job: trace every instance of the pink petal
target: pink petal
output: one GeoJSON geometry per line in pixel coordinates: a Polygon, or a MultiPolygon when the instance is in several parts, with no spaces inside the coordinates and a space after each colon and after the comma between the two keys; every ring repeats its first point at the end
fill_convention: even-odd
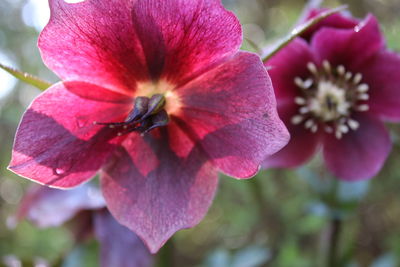
{"type": "Polygon", "coordinates": [[[276,97],[279,100],[293,100],[299,93],[299,88],[295,85],[294,80],[297,76],[306,80],[310,75],[309,71],[307,68],[307,63],[311,62],[315,62],[314,56],[308,44],[302,38],[296,38],[286,47],[279,52],[267,62],[265,64],[268,69],[273,84],[276,97]]]}
{"type": "Polygon", "coordinates": [[[383,124],[379,121],[370,117],[364,115],[356,118],[359,122],[361,126],[357,131],[351,131],[343,136],[343,138],[339,140],[332,135],[326,135],[324,139],[324,157],[328,168],[340,179],[351,181],[373,178],[381,169],[391,149],[392,145],[389,135],[383,124]]]}
{"type": "Polygon", "coordinates": [[[282,100],[278,106],[278,111],[285,124],[288,127],[291,138],[287,146],[275,154],[267,158],[263,163],[264,168],[276,167],[281,168],[293,168],[298,167],[306,163],[316,152],[320,141],[318,133],[313,133],[309,130],[305,129],[303,124],[298,125],[294,125],[291,123],[291,119],[298,111],[298,106],[292,101],[285,103],[282,100]]]}
{"type": "Polygon", "coordinates": [[[94,213],[94,222],[96,235],[101,245],[101,249],[100,253],[101,257],[101,266],[106,267],[149,267],[153,266],[153,260],[151,255],[140,239],[132,232],[127,228],[119,224],[106,209],[94,213]]]}
{"type": "MultiPolygon", "coordinates": [[[[312,27],[305,33],[301,37],[307,40],[311,39],[314,33],[318,32],[322,28],[326,27],[342,29],[352,29],[359,24],[359,20],[352,17],[346,14],[339,13],[335,13],[325,19],[313,27],[312,27]]],[[[305,18],[302,22],[307,21],[317,16],[323,12],[329,10],[325,8],[315,9],[316,8],[309,10],[305,17],[305,18]]]]}
{"type": "Polygon", "coordinates": [[[135,87],[136,81],[148,79],[147,69],[141,45],[133,27],[131,10],[133,5],[131,0],[109,0],[105,1],[87,0],[80,3],[70,4],[62,0],[50,0],[51,18],[49,23],[42,32],[39,39],[39,46],[43,59],[47,66],[58,74],[62,80],[76,80],[89,82],[129,94],[135,87]]]}
{"type": "Polygon", "coordinates": [[[75,82],[55,85],[35,99],[24,115],[17,132],[14,144],[12,158],[9,168],[14,172],[31,180],[54,187],[67,188],[76,186],[93,177],[104,162],[120,141],[117,137],[113,139],[116,134],[114,130],[92,124],[95,121],[106,122],[123,120],[132,107],[123,96],[90,84],[75,82]],[[96,99],[101,94],[104,100],[96,99]]]}
{"type": "Polygon", "coordinates": [[[235,54],[241,45],[242,37],[241,26],[233,13],[226,11],[223,7],[220,0],[165,0],[161,1],[147,0],[140,0],[135,2],[132,14],[133,23],[139,39],[143,46],[149,70],[153,79],[157,79],[160,75],[172,83],[181,83],[197,75],[196,73],[203,72],[222,59],[235,54]]]}
{"type": "Polygon", "coordinates": [[[19,219],[26,218],[37,226],[42,228],[59,226],[73,218],[77,213],[83,210],[99,209],[104,207],[105,203],[99,190],[96,187],[86,184],[71,190],[62,190],[39,186],[32,187],[24,197],[20,205],[18,213],[19,219]]]}
{"type": "Polygon", "coordinates": [[[334,66],[342,64],[348,69],[352,70],[356,69],[378,52],[384,45],[384,40],[380,31],[378,23],[375,17],[370,15],[353,29],[342,29],[324,28],[318,31],[314,36],[312,40],[312,47],[320,61],[327,60],[334,66]]]}
{"type": "Polygon", "coordinates": [[[178,158],[168,145],[165,128],[160,131],[160,135],[154,134],[146,135],[143,142],[142,138],[134,132],[123,144],[126,149],[118,149],[103,171],[101,179],[102,188],[109,210],[118,221],[136,233],[146,244],[152,253],[157,252],[162,245],[179,229],[194,227],[203,217],[211,204],[217,185],[217,173],[207,161],[206,156],[194,148],[186,158],[178,158]],[[141,154],[143,149],[149,153],[148,148],[159,158],[156,166],[151,163],[152,169],[146,176],[141,170],[141,165],[145,166],[149,163],[145,157],[137,157],[136,154],[141,154]]]}
{"type": "Polygon", "coordinates": [[[362,67],[361,72],[363,75],[363,82],[367,83],[370,87],[370,100],[368,104],[370,107],[371,114],[381,117],[390,121],[400,121],[400,77],[399,73],[400,67],[400,54],[384,50],[382,50],[370,61],[362,67]]]}
{"type": "Polygon", "coordinates": [[[39,45],[44,61],[53,70],[64,80],[81,80],[101,85],[116,91],[120,91],[129,94],[135,89],[136,82],[151,79],[155,80],[162,76],[173,83],[184,82],[199,73],[204,71],[222,59],[230,56],[237,51],[241,43],[241,28],[239,22],[233,14],[225,10],[219,0],[195,0],[191,1],[179,0],[166,0],[162,1],[144,0],[134,1],[130,0],[122,1],[113,0],[103,1],[88,0],[77,4],[69,4],[61,0],[50,0],[52,16],[50,22],[40,36],[39,45]]]}
{"type": "Polygon", "coordinates": [[[270,80],[259,58],[255,55],[249,53],[241,52],[228,61],[211,70],[177,90],[181,98],[183,107],[179,125],[194,142],[199,142],[214,164],[223,172],[233,177],[247,178],[255,175],[261,162],[265,157],[278,151],[288,142],[289,136],[286,128],[277,115],[275,98],[270,80]]]}

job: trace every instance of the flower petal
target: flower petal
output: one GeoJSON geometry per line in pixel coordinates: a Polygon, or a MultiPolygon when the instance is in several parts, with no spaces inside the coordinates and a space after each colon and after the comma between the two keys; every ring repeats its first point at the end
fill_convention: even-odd
{"type": "Polygon", "coordinates": [[[384,45],[384,40],[380,31],[378,23],[375,17],[370,15],[353,29],[342,29],[324,28],[318,31],[313,37],[311,45],[317,56],[320,61],[327,60],[333,65],[336,66],[342,64],[348,69],[354,71],[379,51],[384,45]]]}
{"type": "Polygon", "coordinates": [[[270,80],[258,56],[240,51],[235,57],[213,69],[177,90],[182,102],[182,111],[179,116],[180,126],[193,140],[197,140],[215,165],[223,172],[231,176],[245,178],[255,175],[262,160],[281,149],[288,142],[289,136],[286,128],[277,115],[275,98],[270,80]]]}
{"type": "Polygon", "coordinates": [[[203,217],[211,204],[217,185],[217,173],[207,161],[206,156],[197,149],[193,149],[186,158],[178,158],[168,145],[168,140],[165,127],[158,132],[162,133],[158,137],[156,132],[142,137],[135,133],[131,134],[123,143],[124,149],[115,150],[114,156],[104,168],[101,178],[102,188],[109,210],[118,221],[136,233],[146,244],[152,253],[156,252],[176,231],[196,225],[203,217]],[[151,163],[151,171],[146,174],[139,167],[148,165],[147,158],[138,156],[144,150],[149,154],[149,147],[153,154],[157,155],[158,161],[151,163]]]}
{"type": "Polygon", "coordinates": [[[291,100],[288,104],[281,100],[278,105],[278,111],[285,124],[288,127],[291,138],[287,146],[275,154],[267,158],[263,163],[264,168],[276,167],[279,168],[293,168],[301,166],[309,160],[315,153],[320,142],[318,133],[313,133],[309,130],[304,128],[304,124],[294,125],[291,122],[292,117],[298,112],[298,107],[291,100]]]}
{"type": "Polygon", "coordinates": [[[132,107],[127,98],[121,95],[90,84],[75,82],[54,85],[35,99],[24,115],[18,129],[14,144],[12,158],[9,168],[17,174],[40,183],[56,187],[67,188],[76,186],[92,178],[119,142],[119,138],[113,138],[116,134],[115,130],[93,124],[94,121],[106,122],[123,120],[132,107]],[[101,95],[105,99],[101,102],[98,98],[101,95]]]}
{"type": "Polygon", "coordinates": [[[373,178],[381,169],[391,149],[392,145],[389,134],[381,122],[373,118],[364,115],[356,118],[361,126],[357,131],[351,131],[343,136],[340,140],[331,135],[325,135],[324,141],[324,157],[328,168],[340,179],[351,181],[373,178]]]}
{"type": "Polygon", "coordinates": [[[27,194],[23,197],[17,216],[19,220],[25,218],[37,226],[42,228],[59,226],[71,219],[79,212],[83,210],[99,209],[105,207],[105,202],[98,188],[95,187],[88,184],[83,185],[71,190],[62,190],[39,186],[31,187],[27,194]]]}
{"type": "Polygon", "coordinates": [[[154,80],[161,76],[173,84],[181,83],[210,67],[224,58],[236,53],[241,44],[242,36],[240,23],[232,13],[225,10],[220,0],[165,0],[161,1],[147,0],[140,0],[135,2],[132,13],[133,23],[139,39],[142,44],[150,74],[154,80]]]}
{"type": "Polygon", "coordinates": [[[373,59],[363,66],[361,72],[363,75],[363,82],[367,83],[370,87],[370,100],[368,104],[370,107],[370,112],[376,116],[379,116],[390,121],[400,121],[400,78],[399,74],[400,66],[400,54],[385,50],[381,50],[373,59]]]}
{"type": "Polygon", "coordinates": [[[67,3],[63,0],[50,0],[51,18],[49,23],[42,32],[39,39],[39,46],[43,59],[47,66],[58,74],[62,80],[76,80],[89,82],[129,94],[135,87],[136,80],[148,80],[146,64],[141,46],[133,27],[131,11],[133,1],[129,0],[124,1],[114,0],[103,1],[93,0],[88,0],[78,3],[67,3]]]}
{"type": "Polygon", "coordinates": [[[94,217],[95,233],[101,245],[101,249],[100,253],[101,257],[101,266],[106,267],[112,266],[117,267],[149,267],[153,266],[153,260],[151,255],[140,239],[132,232],[127,228],[119,224],[106,209],[94,213],[94,217]]]}
{"type": "Polygon", "coordinates": [[[278,100],[293,100],[299,93],[299,89],[293,80],[297,77],[305,79],[305,78],[309,77],[309,71],[307,68],[307,63],[311,62],[315,62],[314,56],[308,44],[302,38],[296,38],[286,47],[279,52],[267,62],[265,64],[268,70],[273,84],[276,97],[278,100]]]}

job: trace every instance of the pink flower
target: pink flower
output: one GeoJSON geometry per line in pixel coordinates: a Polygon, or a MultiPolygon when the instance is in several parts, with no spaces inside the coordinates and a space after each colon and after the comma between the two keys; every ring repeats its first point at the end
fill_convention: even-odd
{"type": "MultiPolygon", "coordinates": [[[[264,167],[298,167],[307,161],[322,147],[325,162],[329,170],[339,178],[350,181],[370,178],[376,175],[382,167],[391,149],[391,139],[382,121],[400,121],[400,77],[398,73],[400,66],[400,56],[386,48],[376,18],[370,15],[353,27],[343,26],[343,22],[336,24],[331,20],[320,25],[311,33],[309,42],[300,37],[266,63],[271,69],[270,73],[277,98],[279,113],[289,129],[292,139],[284,149],[275,155],[267,158],[264,167]]],[[[350,23],[355,20],[337,14],[334,18],[340,22],[346,21],[350,23]]]]}
{"type": "Polygon", "coordinates": [[[72,188],[90,179],[101,169],[100,177],[102,189],[109,210],[118,221],[132,230],[145,241],[152,252],[156,252],[176,230],[194,226],[201,220],[211,203],[217,186],[217,170],[238,178],[247,178],[256,174],[263,159],[281,149],[288,142],[288,132],[277,114],[274,95],[270,80],[259,58],[254,54],[238,51],[242,38],[241,26],[233,14],[225,10],[219,0],[89,0],[76,4],[69,4],[61,0],[50,0],[51,20],[39,37],[39,46],[45,63],[60,76],[63,81],[53,86],[34,100],[24,115],[16,136],[10,169],[20,175],[40,183],[60,188],[72,188]]]}
{"type": "Polygon", "coordinates": [[[86,184],[71,190],[60,190],[44,187],[32,187],[25,196],[22,201],[17,216],[19,221],[25,218],[41,228],[53,227],[60,226],[68,221],[72,227],[78,242],[83,241],[93,233],[100,243],[100,250],[101,266],[126,267],[140,267],[153,266],[153,261],[149,252],[140,239],[131,231],[117,222],[105,208],[105,202],[98,188],[86,184]]]}

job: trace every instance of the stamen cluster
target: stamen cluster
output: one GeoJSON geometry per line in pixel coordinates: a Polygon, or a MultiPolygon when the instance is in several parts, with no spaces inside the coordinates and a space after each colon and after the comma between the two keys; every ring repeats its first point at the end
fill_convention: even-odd
{"type": "Polygon", "coordinates": [[[369,98],[368,92],[369,88],[368,84],[362,82],[362,73],[353,74],[342,65],[333,67],[328,60],[324,60],[321,69],[311,62],[307,63],[307,68],[312,75],[305,80],[299,77],[294,78],[295,85],[300,88],[301,96],[297,96],[294,101],[300,107],[297,114],[293,116],[291,122],[296,125],[304,122],[304,127],[315,134],[321,127],[325,132],[335,134],[336,138],[341,139],[343,135],[347,133],[351,130],[357,130],[360,126],[358,121],[353,118],[354,112],[364,112],[369,110],[369,106],[365,103],[369,98]]]}
{"type": "Polygon", "coordinates": [[[104,123],[94,122],[94,124],[101,125],[106,125],[110,128],[114,129],[115,127],[122,130],[116,135],[120,136],[134,131],[139,132],[143,134],[149,132],[154,129],[160,127],[167,125],[169,121],[168,115],[164,108],[166,103],[164,95],[160,94],[155,94],[151,98],[140,96],[142,97],[136,97],[134,105],[134,109],[130,112],[127,118],[124,122],[108,123],[104,123]]]}

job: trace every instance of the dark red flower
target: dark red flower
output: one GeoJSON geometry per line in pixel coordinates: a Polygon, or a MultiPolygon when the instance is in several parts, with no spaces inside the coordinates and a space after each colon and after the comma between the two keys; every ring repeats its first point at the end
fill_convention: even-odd
{"type": "Polygon", "coordinates": [[[25,219],[29,220],[37,226],[43,228],[61,226],[68,221],[72,227],[78,242],[94,233],[100,244],[100,250],[101,266],[107,267],[111,266],[116,267],[141,267],[152,266],[153,261],[150,253],[139,238],[127,228],[119,224],[111,215],[105,207],[105,202],[98,188],[86,184],[70,190],[59,190],[46,187],[42,187],[36,186],[32,187],[24,197],[22,201],[17,214],[18,220],[25,219]]]}
{"type": "Polygon", "coordinates": [[[254,54],[238,51],[242,38],[240,24],[232,13],[225,10],[219,0],[89,0],[76,4],[69,4],[61,0],[50,0],[51,19],[38,40],[44,62],[63,79],[34,100],[24,115],[16,136],[10,169],[20,175],[40,183],[60,188],[74,187],[90,179],[101,169],[101,186],[109,209],[118,221],[138,234],[147,244],[152,252],[156,252],[175,231],[196,225],[204,215],[212,201],[216,188],[218,170],[234,177],[247,178],[256,174],[263,159],[282,148],[288,142],[288,132],[278,117],[274,95],[270,80],[259,58],[254,54]]]}
{"type": "Polygon", "coordinates": [[[340,179],[349,180],[367,179],[375,176],[382,167],[391,149],[391,139],[382,121],[400,121],[400,77],[398,73],[400,66],[400,55],[386,49],[384,40],[375,17],[370,15],[353,27],[343,26],[343,21],[354,22],[354,19],[337,15],[316,27],[308,41],[300,37],[266,63],[271,68],[270,72],[278,102],[278,110],[289,129],[292,139],[284,149],[275,155],[268,158],[265,162],[265,167],[297,167],[309,160],[319,148],[323,147],[323,156],[329,170],[340,179]],[[336,24],[333,19],[339,20],[336,24]]]}

